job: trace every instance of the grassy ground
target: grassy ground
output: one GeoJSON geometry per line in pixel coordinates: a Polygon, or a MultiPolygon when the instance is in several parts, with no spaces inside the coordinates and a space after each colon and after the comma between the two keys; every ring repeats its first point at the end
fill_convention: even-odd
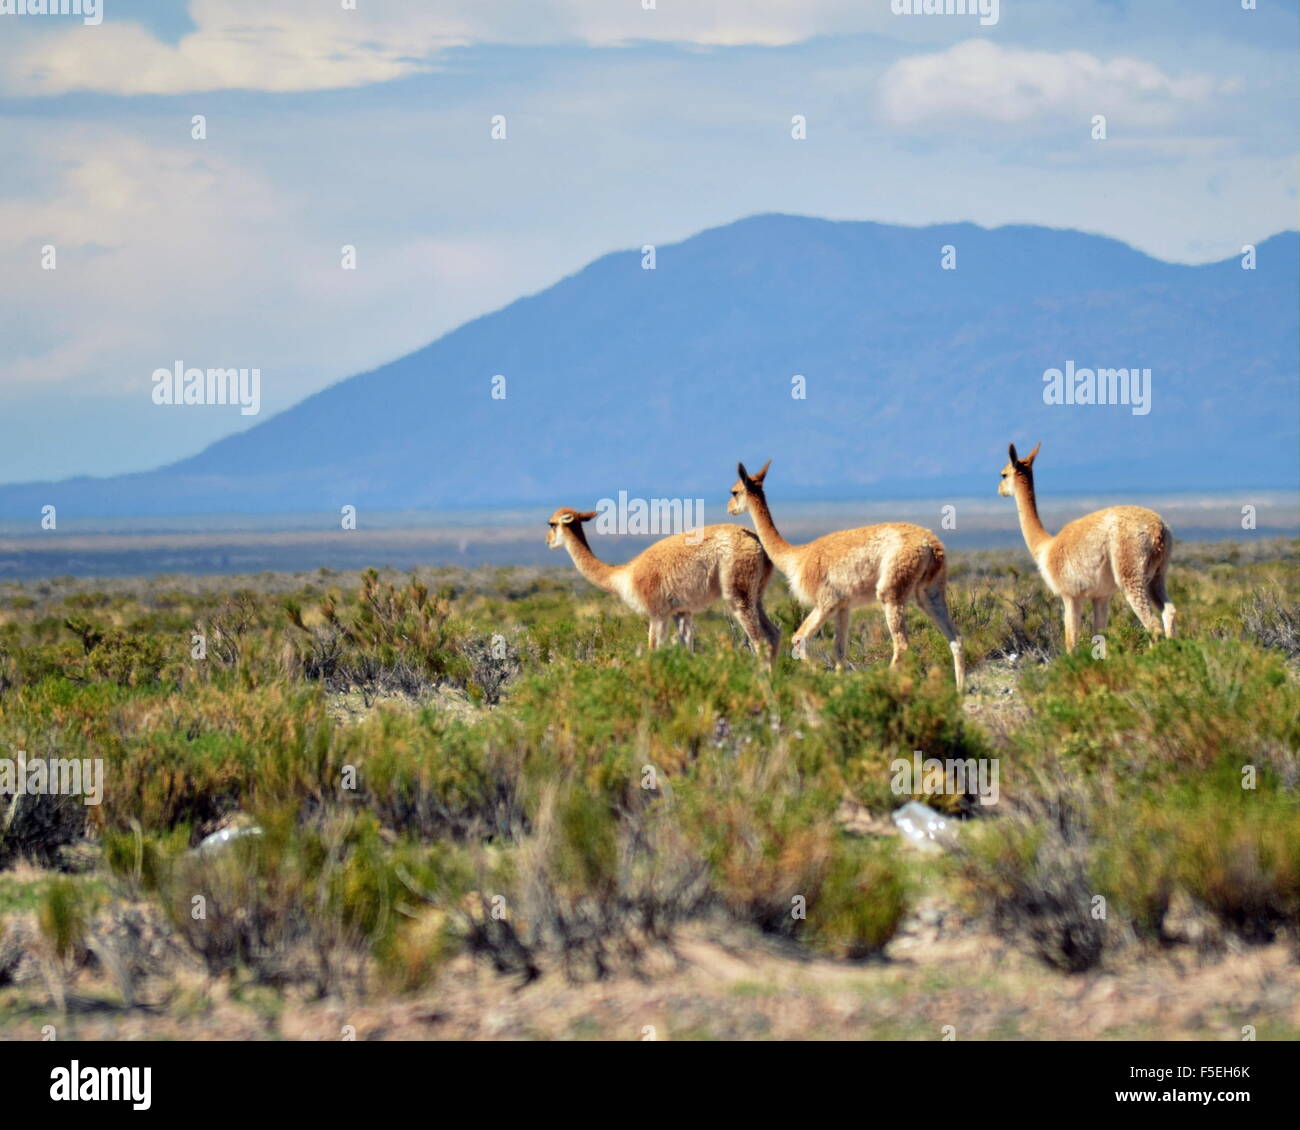
{"type": "MultiPolygon", "coordinates": [[[[0,796],[0,1036],[39,1039],[44,1025],[87,1038],[460,1038],[938,1038],[1191,1037],[1300,1037],[1296,962],[1300,914],[1300,596],[1295,542],[1180,544],[1169,580],[1181,638],[1149,646],[1129,610],[1116,603],[1106,637],[1062,656],[1060,614],[1021,552],[959,554],[949,598],[966,643],[970,687],[958,701],[945,644],[917,611],[908,615],[915,649],[895,672],[879,610],[857,614],[848,672],[830,671],[831,639],[817,640],[808,667],[784,658],[769,680],[721,613],[699,618],[696,651],[645,654],[643,624],[567,570],[507,569],[33,582],[0,586],[0,757],[103,759],[103,803],[67,796],[0,796]],[[997,767],[998,802],[982,805],[968,787],[923,794],[893,763],[914,753],[997,767]],[[956,822],[950,849],[923,853],[897,834],[889,814],[915,795],[956,822]],[[193,850],[211,832],[255,829],[214,851],[193,850]]],[[[778,581],[767,601],[787,640],[801,613],[778,581]]]]}

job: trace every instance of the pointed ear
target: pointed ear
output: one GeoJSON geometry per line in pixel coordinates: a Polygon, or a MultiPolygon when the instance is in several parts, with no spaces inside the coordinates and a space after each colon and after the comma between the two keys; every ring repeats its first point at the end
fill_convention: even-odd
{"type": "Polygon", "coordinates": [[[1031,452],[1027,455],[1023,461],[1026,466],[1032,465],[1041,447],[1041,440],[1031,452]]]}
{"type": "Polygon", "coordinates": [[[764,480],[769,468],[771,464],[771,459],[769,459],[758,472],[753,475],[753,481],[761,484],[764,480]]]}
{"type": "Polygon", "coordinates": [[[574,517],[579,523],[589,521],[597,517],[597,511],[577,513],[574,517]]]}
{"type": "Polygon", "coordinates": [[[1014,443],[1010,443],[1009,446],[1009,457],[1012,464],[1018,463],[1019,461],[1014,443]]]}
{"type": "Polygon", "coordinates": [[[738,475],[742,483],[748,483],[752,481],[746,470],[743,462],[738,462],[737,468],[738,470],[738,475]]]}

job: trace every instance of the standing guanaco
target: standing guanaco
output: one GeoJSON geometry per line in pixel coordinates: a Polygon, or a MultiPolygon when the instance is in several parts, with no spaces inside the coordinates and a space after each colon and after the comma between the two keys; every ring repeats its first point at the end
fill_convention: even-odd
{"type": "Polygon", "coordinates": [[[998,494],[1015,498],[1022,534],[1048,588],[1063,600],[1066,649],[1072,651],[1077,643],[1085,599],[1091,601],[1094,633],[1100,634],[1106,626],[1111,596],[1121,590],[1140,621],[1151,635],[1173,638],[1176,612],[1166,593],[1166,575],[1172,547],[1172,534],[1158,513],[1139,506],[1117,506],[1099,510],[1066,524],[1055,536],[1047,532],[1038,516],[1032,466],[1041,447],[1041,442],[1023,459],[1018,458],[1014,443],[1009,445],[1010,460],[1001,471],[998,494]]]}
{"type": "Polygon", "coordinates": [[[892,667],[909,647],[903,612],[909,599],[914,599],[949,642],[958,694],[964,691],[965,668],[961,640],[949,613],[946,600],[947,571],[944,545],[931,531],[909,523],[886,523],[828,534],[804,545],[792,545],[781,536],[772,519],[763,487],[771,460],[752,476],[738,463],[739,478],[732,488],[727,512],[734,515],[749,512],[766,553],[787,578],[795,598],[812,609],[791,640],[796,657],[807,661],[806,645],[828,617],[836,617],[836,666],[842,666],[846,655],[852,608],[878,600],[882,605],[893,644],[892,667]]]}
{"type": "Polygon", "coordinates": [[[562,506],[548,520],[547,544],[551,548],[566,547],[578,571],[593,585],[619,596],[629,608],[649,620],[649,647],[656,648],[666,640],[670,619],[676,619],[679,641],[688,648],[693,645],[693,615],[723,598],[755,650],[771,669],[779,648],[780,631],[763,609],[762,596],[773,574],[773,565],[754,533],[736,524],[718,524],[674,534],[655,543],[625,565],[611,565],[598,560],[590,548],[582,525],[597,515],[562,506]]]}

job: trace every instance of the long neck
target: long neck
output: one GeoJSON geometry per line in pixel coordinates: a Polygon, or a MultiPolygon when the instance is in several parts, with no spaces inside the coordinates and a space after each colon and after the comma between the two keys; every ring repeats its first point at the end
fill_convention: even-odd
{"type": "Polygon", "coordinates": [[[592,584],[606,591],[614,592],[614,577],[619,568],[598,560],[588,545],[583,528],[576,522],[568,527],[569,536],[564,539],[566,547],[579,573],[592,584]]]}
{"type": "Polygon", "coordinates": [[[1052,540],[1053,536],[1045,528],[1039,519],[1032,474],[1014,476],[1014,493],[1022,534],[1031,553],[1036,556],[1041,549],[1052,540]]]}
{"type": "Polygon", "coordinates": [[[748,492],[747,499],[748,507],[753,519],[755,530],[768,557],[783,570],[787,572],[785,563],[789,561],[797,548],[789,543],[781,536],[774,523],[764,495],[758,491],[748,492]]]}

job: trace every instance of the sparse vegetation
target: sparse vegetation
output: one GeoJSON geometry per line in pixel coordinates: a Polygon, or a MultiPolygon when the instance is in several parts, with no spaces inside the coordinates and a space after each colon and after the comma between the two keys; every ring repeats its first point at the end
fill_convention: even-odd
{"type": "MultiPolygon", "coordinates": [[[[123,1009],[145,1000],[178,1016],[214,991],[251,1002],[438,994],[449,962],[477,962],[512,984],[658,976],[680,965],[683,930],[710,929],[800,958],[852,962],[885,954],[923,903],[943,897],[1057,978],[1193,943],[1202,951],[1300,941],[1300,587],[1293,543],[1270,547],[1180,546],[1169,578],[1182,638],[1153,645],[1125,609],[1114,610],[1104,658],[1061,655],[1059,610],[1019,553],[954,554],[949,601],[966,643],[971,695],[958,701],[946,642],[912,609],[913,652],[891,673],[889,636],[878,610],[858,614],[847,672],[834,674],[830,638],[812,644],[813,665],[783,657],[769,680],[722,609],[698,617],[696,651],[645,652],[643,623],[563,570],[439,570],[199,581],[58,581],[0,586],[0,756],[103,758],[104,804],[67,797],[0,796],[0,1024],[30,1008],[65,1008],[65,996],[100,977],[123,1009]],[[1002,800],[985,807],[966,795],[914,796],[960,821],[959,848],[935,862],[891,835],[890,812],[902,803],[890,765],[916,751],[929,758],[999,759],[1002,800]],[[196,852],[206,835],[255,825],[261,832],[196,852]]],[[[801,612],[776,580],[767,603],[788,640],[801,612]]]]}

